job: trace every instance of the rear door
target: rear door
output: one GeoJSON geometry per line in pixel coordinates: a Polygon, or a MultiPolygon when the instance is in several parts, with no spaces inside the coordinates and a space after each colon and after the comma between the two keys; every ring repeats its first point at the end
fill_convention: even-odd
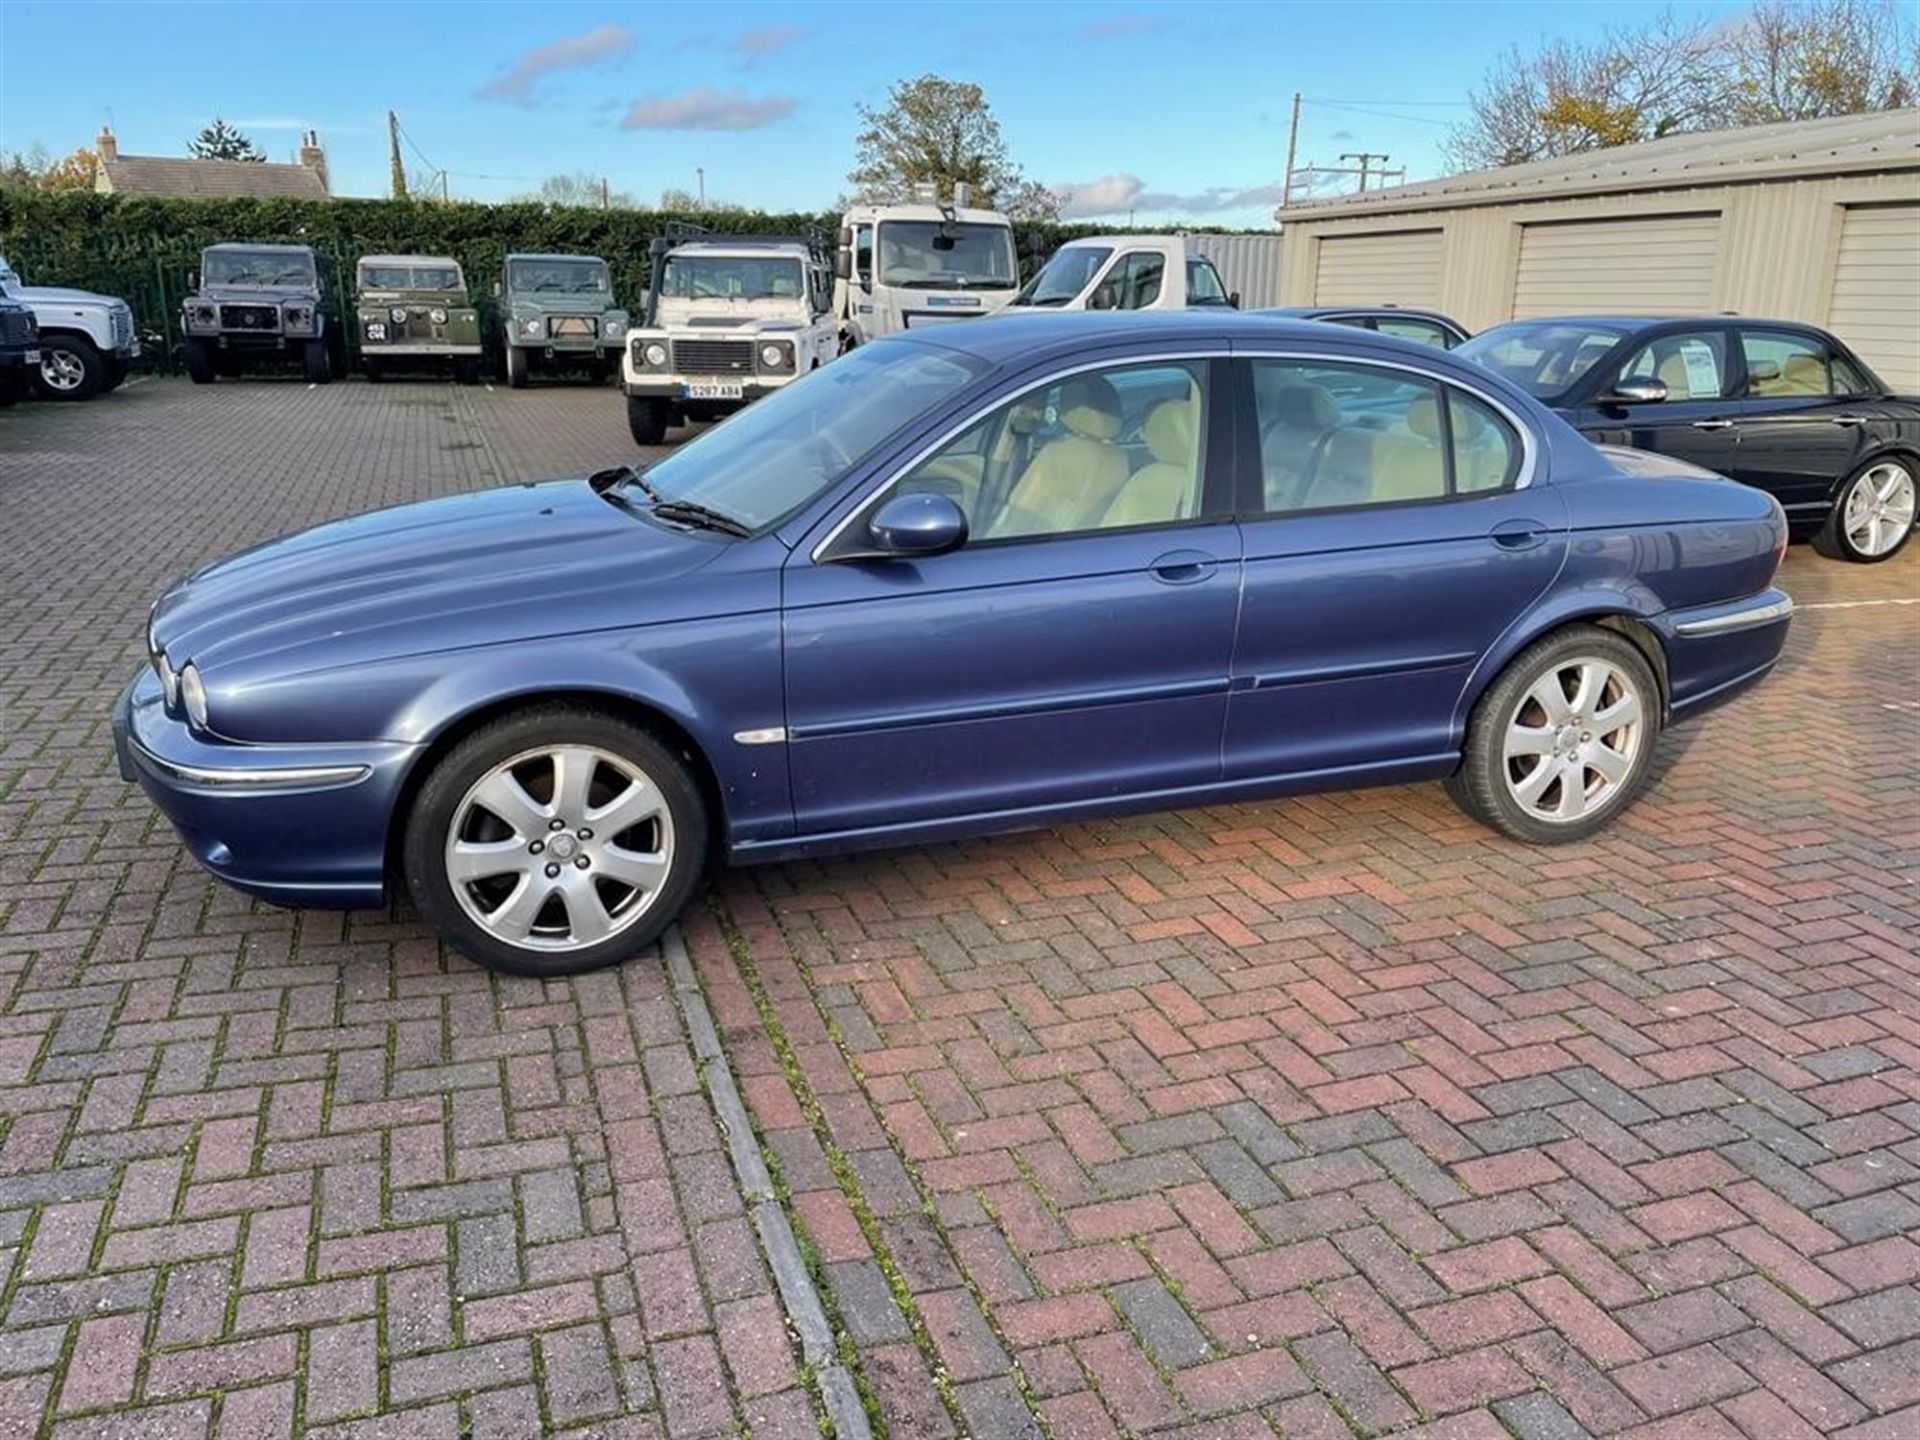
{"type": "Polygon", "coordinates": [[[1819,337],[1806,333],[1743,325],[1738,328],[1740,358],[1743,364],[1744,392],[1734,411],[1738,441],[1730,473],[1737,479],[1777,495],[1792,521],[1810,522],[1823,517],[1835,486],[1852,471],[1869,441],[1867,423],[1848,399],[1861,400],[1867,384],[1858,371],[1819,337]]]}
{"type": "Polygon", "coordinates": [[[1568,544],[1566,512],[1551,486],[1531,486],[1536,446],[1515,418],[1487,400],[1416,369],[1382,362],[1253,355],[1243,362],[1252,457],[1240,473],[1246,587],[1233,658],[1225,754],[1228,779],[1405,767],[1414,774],[1445,767],[1458,744],[1452,725],[1463,686],[1487,650],[1559,572],[1568,544]]]}

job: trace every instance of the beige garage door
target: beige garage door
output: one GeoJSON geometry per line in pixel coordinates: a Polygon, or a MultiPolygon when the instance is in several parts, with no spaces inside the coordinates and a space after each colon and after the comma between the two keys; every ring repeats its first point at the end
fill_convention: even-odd
{"type": "Polygon", "coordinates": [[[1625,220],[1523,225],[1512,310],[1513,318],[1599,313],[1642,314],[1690,313],[1712,309],[1719,224],[1717,213],[1625,220]]]}
{"type": "Polygon", "coordinates": [[[1336,304],[1438,306],[1440,295],[1442,231],[1430,230],[1331,236],[1320,241],[1315,277],[1314,304],[1336,304]]]}
{"type": "Polygon", "coordinates": [[[1893,206],[1848,208],[1845,213],[1827,325],[1899,392],[1920,394],[1920,205],[1893,206]]]}

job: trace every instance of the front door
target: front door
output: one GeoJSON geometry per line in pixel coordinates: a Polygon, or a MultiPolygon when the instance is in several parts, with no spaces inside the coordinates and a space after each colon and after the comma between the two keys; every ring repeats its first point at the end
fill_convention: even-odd
{"type": "Polygon", "coordinates": [[[1722,474],[1730,473],[1735,463],[1737,401],[1733,397],[1734,358],[1730,354],[1730,336],[1724,328],[1710,327],[1695,331],[1662,334],[1630,352],[1602,386],[1603,393],[1590,400],[1586,408],[1568,417],[1589,439],[1665,454],[1722,474]],[[1667,387],[1665,400],[1620,404],[1606,397],[1615,381],[1623,379],[1658,379],[1667,387]]]}
{"type": "Polygon", "coordinates": [[[1248,361],[1259,442],[1257,460],[1243,476],[1245,594],[1233,660],[1225,754],[1228,779],[1329,774],[1365,767],[1442,768],[1457,748],[1456,713],[1467,679],[1508,626],[1547,588],[1562,565],[1568,544],[1566,511],[1551,486],[1527,487],[1529,457],[1516,426],[1486,401],[1412,371],[1355,363],[1256,357],[1248,361]]]}
{"type": "Polygon", "coordinates": [[[884,487],[826,542],[812,536],[789,563],[784,613],[789,751],[798,829],[803,836],[869,830],[962,816],[1011,814],[1211,783],[1219,778],[1228,664],[1239,594],[1239,534],[1223,502],[1231,468],[1208,455],[1210,372],[1224,361],[1132,361],[1043,383],[997,406],[884,487]],[[868,558],[867,517],[895,494],[946,494],[969,516],[970,539],[957,549],[927,558],[868,558]]]}

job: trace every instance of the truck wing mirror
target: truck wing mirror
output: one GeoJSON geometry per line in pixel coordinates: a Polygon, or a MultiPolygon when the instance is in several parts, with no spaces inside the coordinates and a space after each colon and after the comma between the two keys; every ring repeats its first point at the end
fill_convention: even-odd
{"type": "Polygon", "coordinates": [[[836,279],[844,281],[851,277],[852,258],[850,249],[843,247],[836,251],[834,271],[836,279]]]}

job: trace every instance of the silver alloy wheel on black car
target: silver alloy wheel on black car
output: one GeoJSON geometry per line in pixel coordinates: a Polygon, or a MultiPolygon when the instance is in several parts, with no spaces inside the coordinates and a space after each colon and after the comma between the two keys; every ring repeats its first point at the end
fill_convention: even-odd
{"type": "Polygon", "coordinates": [[[1597,625],[1573,625],[1535,642],[1508,666],[1476,703],[1468,728],[1462,766],[1448,782],[1449,793],[1470,814],[1514,837],[1536,843],[1571,841],[1590,836],[1626,805],[1643,782],[1660,725],[1661,692],[1644,654],[1624,635],[1597,625]]]}
{"type": "Polygon", "coordinates": [[[519,974],[567,975],[625,959],[655,939],[686,901],[704,861],[706,822],[703,803],[684,761],[647,731],[614,716],[563,705],[521,712],[476,731],[435,765],[410,812],[404,844],[407,876],[415,901],[457,947],[492,968],[519,974]]]}
{"type": "Polygon", "coordinates": [[[1915,526],[1917,486],[1912,463],[1889,455],[1868,463],[1843,486],[1825,524],[1814,540],[1815,547],[1823,554],[1862,563],[1878,563],[1899,552],[1915,526]]]}
{"type": "Polygon", "coordinates": [[[46,398],[75,401],[90,398],[100,390],[106,380],[106,364],[99,352],[86,340],[62,334],[42,336],[39,342],[41,358],[37,376],[37,387],[46,398]]]}

